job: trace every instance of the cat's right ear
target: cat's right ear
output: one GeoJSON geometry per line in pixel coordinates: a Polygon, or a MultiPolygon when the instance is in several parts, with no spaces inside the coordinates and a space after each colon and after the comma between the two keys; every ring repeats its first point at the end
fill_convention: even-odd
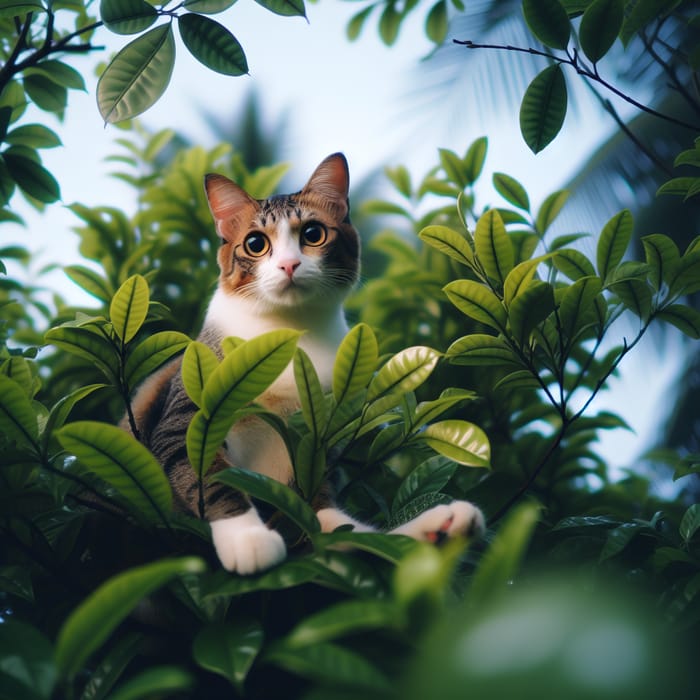
{"type": "Polygon", "coordinates": [[[258,202],[227,177],[219,174],[207,174],[204,179],[205,189],[209,207],[215,222],[218,235],[225,240],[232,241],[239,229],[250,225],[260,206],[258,202]]]}

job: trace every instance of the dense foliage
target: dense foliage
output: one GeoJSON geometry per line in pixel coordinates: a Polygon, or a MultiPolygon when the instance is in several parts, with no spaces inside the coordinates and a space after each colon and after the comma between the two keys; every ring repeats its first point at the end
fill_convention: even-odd
{"type": "MultiPolygon", "coordinates": [[[[249,170],[231,147],[174,149],[174,132],[134,132],[120,141],[121,178],[133,185],[140,199],[135,213],[73,205],[84,263],[66,266],[66,274],[96,300],[91,308],[73,308],[19,280],[3,277],[0,363],[1,549],[0,698],[276,697],[331,698],[523,697],[614,698],[693,697],[691,654],[700,619],[700,506],[695,502],[698,456],[666,454],[675,471],[672,498],[657,488],[657,476],[641,462],[614,480],[594,447],[599,431],[626,429],[618,415],[592,412],[591,403],[650,328],[666,326],[696,341],[700,336],[700,314],[686,302],[700,290],[700,238],[681,250],[671,235],[646,235],[638,260],[631,247],[635,225],[631,211],[612,212],[589,257],[580,250],[581,232],[554,232],[569,193],[557,190],[534,208],[525,186],[506,173],[490,174],[499,201],[481,203],[478,192],[486,176],[488,141],[482,137],[463,150],[440,149],[435,166],[417,184],[401,165],[385,170],[395,195],[363,203],[366,269],[373,271],[348,303],[354,325],[336,357],[332,391],[324,396],[309,358],[296,348],[296,333],[280,331],[245,342],[227,338],[222,362],[195,338],[215,278],[217,241],[200,183],[206,171],[224,172],[258,198],[277,190],[285,165],[249,170]],[[297,491],[239,468],[215,476],[264,503],[292,549],[288,560],[264,574],[240,578],[219,569],[206,523],[172,512],[170,487],[148,449],[113,424],[128,410],[134,389],[149,373],[182,351],[185,387],[199,410],[187,433],[187,452],[201,482],[231,423],[254,410],[282,433],[294,461],[297,491]],[[325,471],[330,471],[345,509],[383,529],[450,498],[468,498],[485,510],[489,528],[483,541],[455,541],[439,547],[381,534],[321,533],[309,503],[325,471]],[[303,407],[286,425],[249,402],[292,360],[303,407]]],[[[568,6],[572,18],[583,9],[552,2],[525,2],[531,21],[537,8],[568,6]]],[[[430,4],[430,32],[440,40],[438,16],[447,3],[430,4]]],[[[28,260],[22,248],[4,248],[3,259],[28,260]]],[[[619,3],[597,1],[577,4],[596,12],[619,3]]],[[[544,42],[549,35],[535,21],[533,30],[544,42]]]]}

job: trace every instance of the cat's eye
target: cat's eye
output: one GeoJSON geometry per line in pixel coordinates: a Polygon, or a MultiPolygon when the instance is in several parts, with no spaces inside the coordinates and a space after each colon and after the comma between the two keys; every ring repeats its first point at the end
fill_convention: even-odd
{"type": "Polygon", "coordinates": [[[326,242],[327,238],[327,230],[325,226],[317,222],[310,222],[312,223],[305,224],[301,232],[301,243],[308,246],[319,246],[326,242]]]}
{"type": "Polygon", "coordinates": [[[266,254],[270,249],[270,242],[266,235],[260,232],[252,232],[247,235],[243,244],[246,254],[252,257],[259,257],[266,254]]]}

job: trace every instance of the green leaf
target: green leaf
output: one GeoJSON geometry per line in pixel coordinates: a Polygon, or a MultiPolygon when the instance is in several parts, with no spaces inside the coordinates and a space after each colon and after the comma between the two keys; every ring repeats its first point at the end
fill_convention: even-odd
{"type": "Polygon", "coordinates": [[[161,97],[170,81],[175,57],[175,46],[171,24],[167,23],[146,32],[128,44],[114,57],[100,77],[97,88],[98,109],[106,123],[119,122],[137,116],[149,108],[161,97]]]}
{"type": "Polygon", "coordinates": [[[476,426],[466,421],[453,419],[435,423],[426,427],[424,431],[414,437],[424,442],[437,452],[465,466],[478,467],[489,467],[490,453],[490,444],[484,432],[476,426]]]}
{"type": "Polygon", "coordinates": [[[27,394],[17,382],[0,373],[0,428],[3,434],[12,439],[17,440],[19,444],[36,447],[38,434],[37,417],[27,394]]]}
{"type": "Polygon", "coordinates": [[[522,9],[527,25],[534,35],[546,46],[558,49],[566,49],[570,35],[570,26],[568,16],[562,4],[556,0],[523,0],[522,9]]]}
{"type": "Polygon", "coordinates": [[[45,341],[80,357],[97,366],[108,378],[112,382],[116,382],[118,375],[119,359],[116,347],[102,335],[85,328],[79,327],[64,326],[51,329],[45,334],[45,341]]]}
{"type": "Polygon", "coordinates": [[[306,17],[304,1],[302,0],[256,0],[257,3],[274,13],[283,16],[299,16],[306,17]]]}
{"type": "Polygon", "coordinates": [[[631,278],[611,283],[608,287],[622,302],[625,306],[638,316],[642,321],[646,321],[649,317],[652,309],[652,293],[647,281],[631,278]]]}
{"type": "Polygon", "coordinates": [[[657,18],[661,18],[677,4],[677,0],[636,0],[636,2],[630,4],[629,9],[620,33],[620,37],[625,47],[633,37],[648,24],[657,18]]]}
{"type": "Polygon", "coordinates": [[[566,190],[560,190],[553,193],[546,198],[542,204],[537,214],[536,221],[536,230],[540,235],[544,235],[558,215],[569,197],[569,192],[566,190]]]}
{"type": "Polygon", "coordinates": [[[7,134],[4,141],[12,145],[19,145],[34,149],[45,148],[53,148],[62,145],[60,138],[53,131],[42,125],[38,124],[27,124],[14,129],[7,134]]]}
{"type": "Polygon", "coordinates": [[[302,413],[309,429],[313,440],[324,434],[328,419],[328,408],[318,376],[309,357],[301,348],[297,348],[294,360],[294,376],[300,399],[302,413]]]}
{"type": "Polygon", "coordinates": [[[308,535],[320,532],[320,525],[313,509],[302,500],[292,489],[276,480],[246,469],[229,468],[216,473],[211,480],[228,485],[274,506],[296,524],[308,535]]]}
{"type": "Polygon", "coordinates": [[[158,16],[157,10],[145,0],[100,0],[100,17],[108,29],[117,34],[126,35],[139,33],[151,26],[156,20],[158,16]]]}
{"type": "Polygon", "coordinates": [[[515,266],[508,274],[504,282],[504,302],[507,308],[522,290],[526,289],[533,279],[539,265],[547,256],[541,256],[537,258],[524,261],[515,266]]]}
{"type": "Polygon", "coordinates": [[[595,276],[595,269],[592,263],[584,254],[577,250],[573,249],[563,248],[555,252],[552,256],[552,262],[555,268],[561,272],[574,282],[584,277],[588,277],[595,276]]]}
{"type": "Polygon", "coordinates": [[[119,686],[109,694],[109,700],[140,700],[148,698],[181,696],[193,687],[195,683],[194,677],[182,668],[174,665],[161,665],[151,667],[141,671],[119,686]]]}
{"type": "Polygon", "coordinates": [[[47,78],[57,85],[65,88],[86,91],[85,81],[82,75],[74,68],[58,60],[44,60],[30,68],[26,69],[25,74],[40,74],[47,78]]]}
{"type": "Polygon", "coordinates": [[[316,438],[312,433],[307,433],[300,440],[294,453],[294,468],[295,480],[299,490],[306,500],[310,502],[314,499],[325,479],[326,473],[326,456],[325,447],[319,446],[316,438]]]}
{"type": "Polygon", "coordinates": [[[530,284],[515,297],[508,310],[508,316],[512,335],[519,347],[525,348],[529,343],[529,337],[532,330],[549,316],[555,309],[554,291],[551,284],[534,279],[530,284]]]}
{"type": "Polygon", "coordinates": [[[379,600],[348,600],[335,604],[307,617],[295,626],[283,641],[284,647],[299,649],[335,639],[365,630],[398,628],[402,620],[401,613],[392,601],[379,600]]]}
{"type": "Polygon", "coordinates": [[[525,503],[516,507],[507,517],[480,562],[472,581],[468,596],[469,605],[473,608],[478,608],[495,595],[503,592],[517,572],[535,528],[539,517],[539,507],[532,503],[525,503]]]}
{"type": "Polygon", "coordinates": [[[609,51],[618,35],[623,23],[624,15],[624,0],[594,0],[584,12],[579,29],[579,39],[582,49],[589,60],[595,64],[609,51]]]}
{"type": "Polygon", "coordinates": [[[480,137],[473,142],[469,147],[465,155],[461,169],[466,179],[467,184],[471,185],[477,180],[481,173],[484,165],[488,147],[488,141],[487,137],[480,137]]]}
{"type": "Polygon", "coordinates": [[[185,0],[184,7],[195,12],[205,14],[215,14],[223,11],[234,5],[237,0],[185,0]]]}
{"type": "Polygon", "coordinates": [[[694,339],[700,339],[700,312],[690,307],[680,304],[672,304],[665,307],[657,313],[656,318],[671,324],[678,328],[686,335],[694,339]]]}
{"type": "Polygon", "coordinates": [[[461,365],[497,365],[520,364],[513,351],[502,339],[485,334],[472,334],[458,339],[448,348],[446,355],[451,363],[461,365]]]}
{"type": "Polygon", "coordinates": [[[57,401],[50,411],[44,430],[44,435],[46,439],[51,435],[52,431],[63,426],[75,404],[96,390],[106,387],[108,385],[102,384],[91,384],[77,389],[57,401]]]}
{"type": "Polygon", "coordinates": [[[81,265],[72,265],[64,267],[64,271],[68,277],[85,291],[101,301],[107,303],[111,300],[114,292],[110,282],[99,274],[91,269],[81,265]]]}
{"type": "Polygon", "coordinates": [[[144,514],[151,520],[165,520],[172,507],[172,494],[169,482],[162,468],[153,455],[131,435],[116,426],[92,421],[78,421],[65,426],[55,433],[62,446],[70,453],[76,456],[84,467],[114,487],[133,507],[134,511],[144,514]]]}
{"type": "Polygon", "coordinates": [[[354,15],[348,22],[346,29],[346,35],[349,41],[355,41],[360,35],[367,19],[374,9],[374,5],[370,5],[354,15]]]}
{"type": "Polygon", "coordinates": [[[263,646],[264,631],[259,621],[252,619],[240,618],[231,623],[212,623],[200,629],[193,642],[193,655],[196,662],[202,667],[226,678],[242,693],[245,680],[251,667],[263,646]]]}
{"type": "Polygon", "coordinates": [[[177,559],[159,561],[128,570],[113,577],[101,585],[82,602],[68,617],[59,632],[56,644],[55,662],[61,677],[71,679],[78,673],[89,656],[105,642],[120,623],[133,609],[139,601],[178,576],[187,573],[198,573],[204,570],[204,563],[196,558],[189,557],[177,559]]]}
{"type": "Polygon", "coordinates": [[[425,27],[426,36],[432,41],[437,44],[441,44],[445,40],[448,30],[448,25],[447,4],[446,0],[439,0],[430,10],[426,18],[425,27]]]}
{"type": "MultiPolygon", "coordinates": [[[[567,90],[564,75],[559,65],[555,64],[545,69],[534,78],[529,85],[522,100],[519,117],[521,133],[528,147],[536,154],[543,150],[557,135],[562,127],[567,110],[567,90]]],[[[556,0],[552,1],[557,4],[556,0]]]]}
{"type": "Polygon", "coordinates": [[[694,249],[685,253],[681,258],[675,275],[670,285],[669,294],[673,297],[682,294],[691,294],[700,291],[700,250],[694,249]]]}
{"type": "Polygon", "coordinates": [[[431,225],[422,229],[419,234],[420,239],[434,248],[456,260],[462,264],[474,269],[474,253],[471,247],[465,238],[455,231],[445,226],[439,225],[431,225]]]}
{"type": "Polygon", "coordinates": [[[379,690],[387,691],[390,687],[387,678],[360,654],[330,643],[323,643],[301,648],[288,647],[282,643],[278,643],[268,649],[264,656],[264,661],[306,678],[321,682],[331,683],[333,687],[364,689],[375,693],[379,690]]]}
{"type": "Polygon", "coordinates": [[[440,397],[436,399],[428,401],[423,401],[418,404],[410,421],[412,431],[413,431],[434,420],[456,405],[466,400],[470,400],[475,398],[475,393],[471,391],[459,389],[448,389],[443,391],[440,397]]]}
{"type": "Polygon", "coordinates": [[[450,301],[464,314],[501,332],[505,331],[507,320],[506,310],[498,297],[484,285],[472,280],[456,280],[447,285],[444,290],[450,301]]]}
{"type": "Polygon", "coordinates": [[[0,626],[0,658],[2,662],[0,669],[1,695],[4,700],[48,700],[53,694],[57,674],[53,659],[53,649],[48,639],[35,628],[8,615],[0,626]]]}
{"type": "Polygon", "coordinates": [[[342,342],[336,354],[333,372],[333,394],[337,404],[352,398],[361,390],[368,386],[378,362],[378,347],[375,335],[368,325],[361,323],[351,329],[342,342]]]}
{"type": "Polygon", "coordinates": [[[394,393],[406,393],[414,390],[420,386],[432,372],[439,358],[439,353],[431,348],[423,346],[414,346],[405,349],[396,354],[387,361],[375,375],[369,385],[366,402],[371,402],[394,393]]]}
{"type": "Polygon", "coordinates": [[[57,83],[42,73],[28,73],[23,78],[23,83],[24,89],[32,102],[42,110],[55,113],[62,115],[67,103],[67,88],[57,83]]]}
{"type": "Polygon", "coordinates": [[[380,37],[384,44],[391,47],[397,40],[403,15],[397,11],[393,3],[387,3],[384,8],[380,16],[378,28],[380,37]]]}
{"type": "Polygon", "coordinates": [[[14,146],[2,152],[2,157],[9,173],[12,178],[25,193],[44,203],[51,203],[60,199],[60,188],[54,177],[38,162],[32,158],[27,157],[20,151],[18,147],[14,146]]]}
{"type": "Polygon", "coordinates": [[[633,229],[633,218],[630,210],[623,210],[610,219],[604,226],[599,238],[597,246],[597,264],[598,274],[604,282],[608,282],[622,260],[631,240],[633,229]]]}
{"type": "Polygon", "coordinates": [[[461,191],[470,184],[469,180],[469,176],[466,171],[466,166],[463,160],[455,153],[448,149],[440,148],[439,153],[441,165],[447,176],[461,191]]]}
{"type": "Polygon", "coordinates": [[[224,75],[239,76],[248,73],[248,65],[243,49],[238,41],[230,31],[217,22],[207,17],[192,13],[186,13],[178,17],[178,26],[181,38],[186,47],[195,58],[208,68],[224,75]]]}
{"type": "Polygon", "coordinates": [[[510,393],[526,389],[540,389],[541,386],[537,379],[532,374],[530,370],[519,370],[510,373],[502,377],[494,386],[494,390],[501,390],[510,393]]]}
{"type": "Polygon", "coordinates": [[[645,252],[646,261],[649,266],[649,281],[655,290],[660,290],[663,283],[670,285],[675,277],[680,263],[680,253],[677,246],[673,240],[667,236],[660,234],[653,234],[642,237],[642,242],[645,252]]]}
{"type": "Polygon", "coordinates": [[[181,373],[184,387],[189,398],[199,407],[202,402],[202,392],[209,378],[219,365],[219,361],[214,351],[207,345],[198,341],[191,341],[187,347],[183,356],[181,373]]]}
{"type": "Polygon", "coordinates": [[[422,463],[407,475],[400,484],[392,502],[392,513],[395,514],[412,501],[422,496],[439,493],[451,479],[457,467],[455,462],[439,455],[431,458],[422,463]]]}
{"type": "Polygon", "coordinates": [[[127,385],[132,388],[136,386],[149,375],[170,359],[187,348],[191,341],[187,335],[174,331],[162,331],[148,337],[130,350],[124,368],[124,375],[127,385]]]}
{"type": "Polygon", "coordinates": [[[697,503],[690,506],[683,515],[680,525],[679,530],[681,536],[685,542],[689,542],[700,527],[700,504],[697,503]]]}
{"type": "Polygon", "coordinates": [[[148,283],[142,275],[133,275],[122,284],[115,294],[110,304],[110,319],[116,334],[124,344],[128,343],[140,329],[144,322],[148,312],[150,297],[148,283]]]}
{"type": "Polygon", "coordinates": [[[507,234],[501,217],[497,210],[491,209],[481,216],[477,222],[474,237],[476,256],[488,276],[502,284],[514,265],[514,251],[513,246],[507,234]]]}
{"type": "MultiPolygon", "coordinates": [[[[0,206],[7,204],[14,193],[16,184],[1,154],[0,155],[0,206]]],[[[6,270],[3,270],[2,274],[6,274],[6,270]]],[[[3,211],[3,215],[5,215],[6,211],[3,211]]]]}
{"type": "Polygon", "coordinates": [[[562,298],[559,309],[559,313],[562,331],[572,343],[582,330],[586,313],[592,306],[596,297],[602,290],[602,285],[600,279],[596,277],[585,277],[577,280],[574,284],[567,288],[562,298]]]}
{"type": "Polygon", "coordinates": [[[511,204],[525,211],[530,211],[530,205],[529,198],[525,189],[516,179],[504,173],[496,172],[493,176],[492,180],[495,188],[498,193],[511,204]]]}
{"type": "Polygon", "coordinates": [[[22,17],[31,12],[40,13],[47,12],[40,0],[4,0],[0,5],[0,17],[22,17]]]}
{"type": "Polygon", "coordinates": [[[644,526],[634,523],[623,523],[623,524],[610,530],[600,554],[599,561],[602,562],[612,558],[624,550],[644,526]]]}

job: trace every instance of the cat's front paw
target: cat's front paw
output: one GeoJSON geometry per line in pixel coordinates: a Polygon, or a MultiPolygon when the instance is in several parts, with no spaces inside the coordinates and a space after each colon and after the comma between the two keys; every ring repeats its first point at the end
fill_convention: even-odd
{"type": "Polygon", "coordinates": [[[241,574],[252,574],[269,568],[282,561],[286,555],[286,546],[279,533],[266,527],[255,511],[249,511],[243,515],[211,521],[211,526],[213,543],[221,564],[229,571],[241,574]]]}
{"type": "Polygon", "coordinates": [[[407,535],[416,539],[436,543],[440,542],[445,539],[459,536],[478,537],[482,535],[485,529],[485,521],[482,512],[474,505],[466,501],[453,501],[452,503],[438,505],[430,509],[408,522],[392,531],[393,533],[407,535]]]}

